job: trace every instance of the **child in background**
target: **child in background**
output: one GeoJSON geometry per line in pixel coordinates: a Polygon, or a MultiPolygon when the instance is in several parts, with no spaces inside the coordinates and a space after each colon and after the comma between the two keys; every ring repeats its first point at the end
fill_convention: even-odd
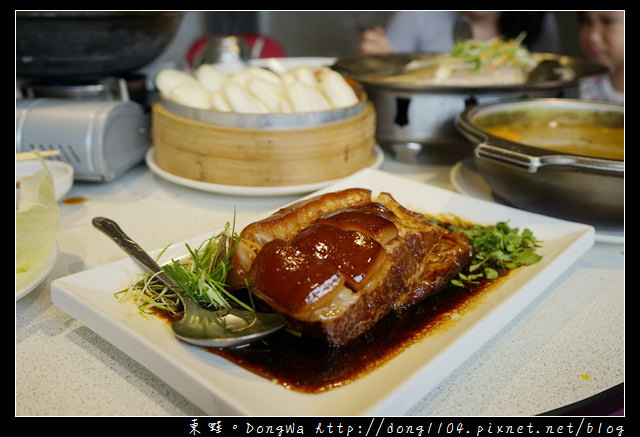
{"type": "Polygon", "coordinates": [[[581,85],[581,98],[588,100],[597,100],[624,103],[624,11],[585,11],[578,14],[579,22],[579,43],[586,57],[592,61],[607,67],[609,71],[607,75],[585,80],[581,85]]]}

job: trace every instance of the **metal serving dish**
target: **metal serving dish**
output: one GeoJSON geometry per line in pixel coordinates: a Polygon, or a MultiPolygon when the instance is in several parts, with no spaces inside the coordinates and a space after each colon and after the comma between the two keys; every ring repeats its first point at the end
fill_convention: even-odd
{"type": "Polygon", "coordinates": [[[456,118],[456,125],[460,132],[474,144],[474,161],[478,170],[490,186],[497,197],[519,208],[557,217],[599,225],[621,225],[624,218],[624,159],[603,158],[572,153],[565,153],[532,146],[491,134],[487,131],[494,125],[516,125],[520,123],[552,123],[556,126],[575,128],[576,142],[580,141],[581,126],[624,128],[624,105],[571,99],[552,99],[530,99],[479,105],[466,109],[456,118]]]}
{"type": "Polygon", "coordinates": [[[411,62],[427,60],[438,54],[404,54],[361,56],[337,59],[332,68],[360,82],[376,108],[377,118],[376,138],[379,145],[399,161],[414,163],[427,162],[434,163],[441,162],[452,163],[472,153],[467,140],[456,130],[455,121],[458,114],[470,106],[504,100],[527,98],[577,98],[579,94],[579,82],[586,77],[607,73],[605,68],[577,58],[548,54],[536,53],[532,55],[537,62],[553,61],[575,73],[573,78],[565,80],[537,80],[518,85],[492,86],[445,86],[404,84],[381,82],[379,75],[400,70],[411,62]]]}

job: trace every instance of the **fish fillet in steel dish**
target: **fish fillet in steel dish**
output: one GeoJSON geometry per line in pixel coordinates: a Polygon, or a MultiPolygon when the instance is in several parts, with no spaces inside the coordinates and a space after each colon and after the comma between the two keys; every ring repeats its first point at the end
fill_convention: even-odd
{"type": "Polygon", "coordinates": [[[450,279],[466,266],[473,257],[471,244],[466,237],[425,220],[423,216],[402,206],[389,193],[381,193],[374,197],[369,189],[353,188],[316,196],[285,207],[265,219],[250,224],[241,231],[237,248],[233,255],[234,266],[229,278],[231,287],[242,287],[247,283],[256,297],[287,317],[290,327],[317,338],[331,345],[343,345],[364,333],[383,317],[393,311],[401,310],[444,288],[450,279]]]}

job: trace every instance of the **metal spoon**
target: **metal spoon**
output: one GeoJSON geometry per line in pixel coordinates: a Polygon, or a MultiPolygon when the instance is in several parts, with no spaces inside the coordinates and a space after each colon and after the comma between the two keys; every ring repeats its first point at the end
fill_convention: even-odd
{"type": "Polygon", "coordinates": [[[248,344],[266,336],[278,330],[284,326],[284,318],[281,314],[264,313],[238,309],[224,309],[213,311],[203,308],[183,293],[180,288],[150,256],[136,243],[123,232],[116,222],[110,219],[102,217],[95,217],[92,221],[93,225],[112,239],[118,246],[152,272],[161,281],[180,297],[183,305],[184,315],[182,319],[172,324],[173,331],[179,339],[200,346],[220,348],[236,347],[248,344]]]}

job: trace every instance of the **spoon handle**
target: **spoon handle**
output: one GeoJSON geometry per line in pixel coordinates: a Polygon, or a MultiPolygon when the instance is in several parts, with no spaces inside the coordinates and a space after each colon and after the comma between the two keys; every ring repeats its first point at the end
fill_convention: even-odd
{"type": "Polygon", "coordinates": [[[166,273],[147,252],[142,249],[139,245],[124,233],[117,223],[110,219],[103,217],[96,217],[91,220],[93,225],[109,237],[122,249],[150,270],[160,280],[173,290],[179,290],[178,286],[166,273]]]}
{"type": "Polygon", "coordinates": [[[93,225],[109,237],[123,250],[143,265],[177,294],[182,302],[183,306],[183,317],[178,321],[172,323],[172,329],[177,337],[187,342],[201,346],[222,348],[239,346],[252,342],[281,328],[285,323],[284,317],[279,314],[259,314],[254,311],[229,308],[211,311],[201,307],[187,295],[182,293],[180,288],[150,256],[134,241],[125,234],[116,222],[110,219],[102,217],[96,217],[91,220],[93,225]]]}

